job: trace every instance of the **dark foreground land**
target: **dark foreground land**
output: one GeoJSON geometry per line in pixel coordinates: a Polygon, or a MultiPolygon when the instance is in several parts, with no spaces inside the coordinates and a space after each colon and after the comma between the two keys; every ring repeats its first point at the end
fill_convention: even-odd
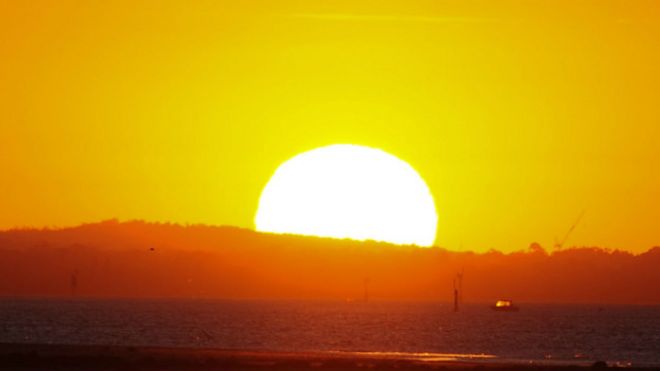
{"type": "MultiPolygon", "coordinates": [[[[462,371],[475,370],[542,370],[547,371],[558,370],[567,371],[606,367],[605,363],[559,364],[540,364],[504,361],[491,359],[457,360],[450,355],[443,356],[423,354],[410,355],[391,353],[313,352],[280,352],[209,349],[109,346],[79,345],[11,344],[0,344],[0,369],[5,370],[204,370],[383,370],[458,370],[462,371]]],[[[626,370],[648,370],[649,368],[630,367],[626,370]]]]}

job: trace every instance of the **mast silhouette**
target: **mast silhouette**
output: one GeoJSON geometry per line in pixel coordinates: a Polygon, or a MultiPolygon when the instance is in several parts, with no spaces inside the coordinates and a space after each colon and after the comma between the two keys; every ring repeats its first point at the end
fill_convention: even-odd
{"type": "Polygon", "coordinates": [[[462,299],[463,291],[462,286],[464,273],[462,269],[461,272],[457,273],[453,281],[453,304],[454,312],[459,312],[459,303],[463,304],[462,303],[463,297],[462,299]]]}

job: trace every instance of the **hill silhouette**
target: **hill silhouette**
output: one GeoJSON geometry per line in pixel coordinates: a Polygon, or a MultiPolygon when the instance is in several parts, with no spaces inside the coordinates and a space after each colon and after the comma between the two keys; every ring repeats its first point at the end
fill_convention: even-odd
{"type": "Polygon", "coordinates": [[[525,250],[507,254],[492,250],[486,253],[454,252],[439,248],[421,248],[368,241],[356,241],[261,233],[241,228],[197,225],[187,226],[136,221],[124,222],[109,221],[61,229],[25,229],[0,232],[0,296],[109,297],[135,297],[146,298],[169,297],[220,298],[280,298],[357,300],[363,298],[363,281],[368,277],[370,298],[378,299],[451,300],[453,280],[457,272],[464,271],[464,301],[469,302],[490,302],[502,297],[524,302],[551,302],[660,304],[660,246],[636,256],[628,252],[591,247],[571,248],[549,253],[535,243],[525,250]]]}

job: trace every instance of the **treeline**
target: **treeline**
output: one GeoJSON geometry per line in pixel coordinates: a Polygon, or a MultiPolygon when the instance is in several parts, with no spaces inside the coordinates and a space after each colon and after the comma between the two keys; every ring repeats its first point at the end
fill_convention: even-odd
{"type": "Polygon", "coordinates": [[[26,229],[0,232],[0,296],[115,297],[280,298],[360,300],[363,295],[365,278],[369,283],[369,296],[374,299],[451,300],[453,280],[457,273],[464,272],[463,297],[466,302],[487,302],[502,298],[509,298],[523,302],[560,302],[660,304],[660,246],[639,255],[590,247],[572,248],[549,253],[535,243],[523,251],[506,254],[495,251],[481,254],[469,252],[453,252],[438,248],[420,248],[382,243],[267,234],[232,227],[192,226],[111,220],[72,228],[53,230],[26,229]]]}

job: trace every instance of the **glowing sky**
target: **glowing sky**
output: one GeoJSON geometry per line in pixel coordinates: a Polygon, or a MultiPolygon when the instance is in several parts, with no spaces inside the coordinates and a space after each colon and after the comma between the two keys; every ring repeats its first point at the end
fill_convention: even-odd
{"type": "Polygon", "coordinates": [[[592,245],[642,251],[660,243],[660,47],[660,5],[655,1],[359,1],[306,1],[212,2],[122,1],[102,2],[1,1],[0,7],[0,229],[15,226],[62,226],[111,218],[251,226],[260,193],[277,166],[298,153],[333,143],[354,143],[380,148],[412,164],[433,191],[438,211],[438,244],[451,249],[521,249],[536,240],[548,248],[569,229],[583,209],[587,212],[567,244],[592,245]]]}

